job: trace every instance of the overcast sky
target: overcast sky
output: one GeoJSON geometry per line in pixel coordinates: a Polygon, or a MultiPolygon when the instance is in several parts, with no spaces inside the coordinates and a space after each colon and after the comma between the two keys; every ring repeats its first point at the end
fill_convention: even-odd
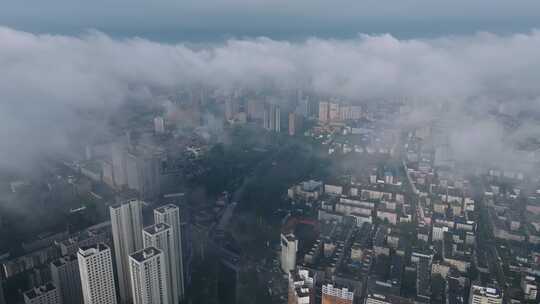
{"type": "Polygon", "coordinates": [[[540,25],[540,0],[454,0],[450,1],[416,0],[383,1],[379,0],[156,0],[38,0],[3,0],[0,12],[0,24],[27,31],[72,34],[92,28],[117,36],[128,36],[137,35],[156,40],[168,41],[186,39],[194,40],[215,39],[229,36],[251,36],[264,35],[279,39],[300,38],[307,36],[339,36],[346,37],[359,33],[389,33],[399,37],[419,37],[471,33],[479,31],[487,31],[499,33],[521,32],[540,25]]]}

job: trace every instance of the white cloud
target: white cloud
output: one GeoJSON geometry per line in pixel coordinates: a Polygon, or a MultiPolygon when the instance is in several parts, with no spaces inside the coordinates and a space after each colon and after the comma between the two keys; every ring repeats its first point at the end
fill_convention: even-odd
{"type": "MultiPolygon", "coordinates": [[[[0,143],[0,164],[12,164],[13,160],[30,159],[37,153],[66,147],[65,130],[70,125],[82,123],[75,110],[104,106],[115,106],[138,94],[139,90],[146,87],[173,87],[180,85],[203,84],[222,88],[241,87],[259,88],[270,85],[277,87],[294,87],[299,83],[309,82],[316,92],[347,97],[353,100],[406,96],[431,100],[452,100],[463,110],[484,110],[504,104],[513,111],[530,107],[529,101],[540,98],[540,60],[540,32],[502,36],[483,33],[464,37],[447,37],[431,40],[398,40],[390,35],[370,36],[363,35],[351,40],[329,40],[312,38],[302,42],[276,41],[264,38],[248,40],[231,40],[223,44],[200,48],[192,48],[182,44],[162,44],[140,39],[127,39],[117,40],[98,32],[92,32],[79,37],[48,35],[36,35],[0,26],[0,143]],[[482,103],[469,104],[471,100],[482,100],[482,103]]],[[[482,136],[474,136],[474,142],[482,136]]]]}

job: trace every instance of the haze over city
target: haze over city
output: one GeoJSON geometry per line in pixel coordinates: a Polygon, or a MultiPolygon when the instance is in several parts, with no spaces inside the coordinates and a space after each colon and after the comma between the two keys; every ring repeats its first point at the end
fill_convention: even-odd
{"type": "Polygon", "coordinates": [[[4,1],[0,15],[0,304],[154,303],[322,303],[539,303],[540,265],[540,3],[536,1],[456,1],[439,3],[425,0],[382,1],[276,1],[250,0],[184,1],[4,1]]]}

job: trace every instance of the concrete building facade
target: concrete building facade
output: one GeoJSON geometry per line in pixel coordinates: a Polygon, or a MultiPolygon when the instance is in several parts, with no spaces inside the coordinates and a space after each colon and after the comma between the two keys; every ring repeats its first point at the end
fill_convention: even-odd
{"type": "Polygon", "coordinates": [[[130,263],[130,274],[131,279],[133,304],[171,304],[168,290],[166,265],[163,252],[155,247],[149,247],[131,254],[129,257],[130,263]]]}
{"type": "Polygon", "coordinates": [[[83,300],[80,276],[78,260],[76,254],[72,254],[60,258],[52,262],[50,266],[52,281],[59,291],[62,299],[62,303],[69,304],[82,304],[83,300]]]}
{"type": "Polygon", "coordinates": [[[27,304],[62,304],[62,303],[59,291],[54,284],[50,282],[40,286],[34,288],[23,293],[24,303],[27,304]]]}
{"type": "Polygon", "coordinates": [[[122,303],[129,303],[131,300],[131,291],[129,269],[129,255],[143,248],[142,231],[142,201],[136,200],[129,200],[117,205],[111,206],[110,211],[113,239],[120,297],[122,303]]]}
{"type": "Polygon", "coordinates": [[[110,248],[104,244],[102,243],[93,246],[80,248],[77,254],[80,274],[80,278],[84,304],[117,304],[117,299],[114,280],[112,257],[110,248]]]}
{"type": "Polygon", "coordinates": [[[296,266],[296,257],[298,249],[298,239],[291,233],[287,234],[281,234],[281,267],[284,273],[288,273],[292,270],[294,270],[296,266]]]}
{"type": "Polygon", "coordinates": [[[179,301],[183,300],[185,296],[184,264],[184,258],[182,242],[183,237],[180,210],[177,205],[168,204],[163,206],[159,207],[154,210],[154,220],[155,224],[163,223],[169,225],[172,230],[172,233],[174,245],[174,249],[170,250],[175,254],[171,257],[175,260],[175,263],[171,263],[171,266],[175,268],[175,274],[172,275],[175,277],[177,291],[179,301]]]}
{"type": "Polygon", "coordinates": [[[159,223],[143,228],[143,240],[144,248],[153,247],[159,249],[163,252],[164,256],[165,267],[167,272],[167,287],[169,291],[168,295],[170,303],[177,303],[180,299],[178,287],[178,264],[181,257],[179,253],[176,250],[174,239],[173,229],[167,223],[159,223]]]}

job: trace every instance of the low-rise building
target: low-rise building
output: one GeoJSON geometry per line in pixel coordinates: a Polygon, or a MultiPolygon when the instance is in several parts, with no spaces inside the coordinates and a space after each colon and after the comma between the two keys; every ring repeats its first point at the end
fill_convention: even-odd
{"type": "Polygon", "coordinates": [[[24,300],[25,304],[61,304],[62,302],[60,293],[58,289],[53,284],[49,282],[41,286],[34,288],[23,293],[24,300]]]}
{"type": "Polygon", "coordinates": [[[354,298],[354,293],[347,288],[343,287],[335,286],[335,284],[324,284],[322,287],[322,304],[353,304],[354,298]]]}
{"type": "Polygon", "coordinates": [[[486,287],[473,284],[471,287],[469,297],[469,304],[503,304],[503,295],[501,290],[497,288],[493,287],[486,287]]]}
{"type": "Polygon", "coordinates": [[[315,283],[315,274],[305,269],[297,269],[289,272],[288,281],[288,304],[311,304],[315,303],[314,287],[315,283]]]}

